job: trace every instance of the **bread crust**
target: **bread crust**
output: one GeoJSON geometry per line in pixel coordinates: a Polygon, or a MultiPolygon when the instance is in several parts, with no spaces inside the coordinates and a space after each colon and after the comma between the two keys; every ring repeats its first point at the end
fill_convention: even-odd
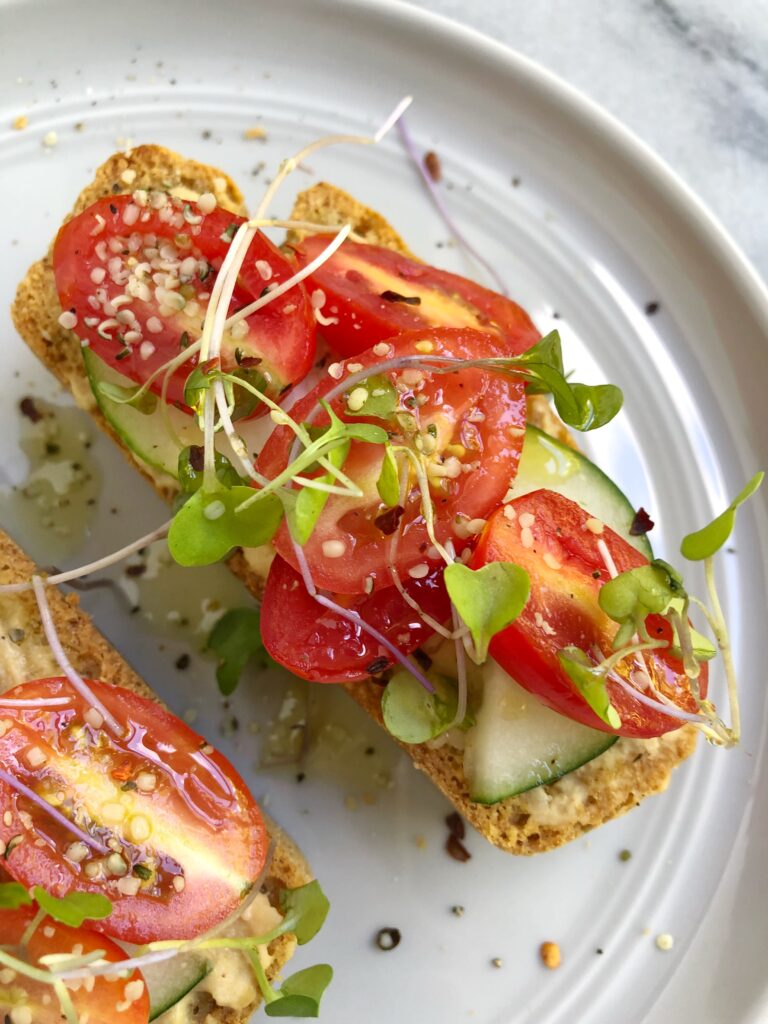
{"type": "MultiPolygon", "coordinates": [[[[620,739],[610,750],[559,781],[487,807],[470,799],[462,765],[462,753],[446,745],[436,749],[423,745],[403,746],[417,768],[425,772],[469,822],[492,844],[510,853],[528,855],[559,847],[632,808],[644,798],[667,788],[673,769],[695,750],[697,732],[691,725],[652,741],[620,739]]],[[[120,443],[96,409],[84,373],[76,339],[57,325],[59,307],[48,258],[33,266],[18,291],[13,313],[16,326],[31,348],[88,409],[100,425],[120,443]]],[[[291,217],[332,226],[348,223],[367,241],[415,258],[402,238],[381,215],[330,184],[320,183],[298,194],[291,217]]],[[[156,147],[142,147],[129,157],[115,156],[98,170],[95,183],[82,192],[75,206],[76,212],[110,189],[125,168],[132,167],[142,181],[152,184],[152,174],[174,175],[180,183],[209,181],[219,173],[156,147]]],[[[528,415],[530,422],[575,448],[576,444],[543,395],[528,398],[528,415]]],[[[351,697],[381,724],[381,687],[371,681],[345,686],[351,697]]],[[[255,597],[261,597],[264,582],[238,551],[230,560],[229,565],[255,597]]],[[[153,479],[121,444],[122,450],[167,498],[174,487],[153,479]]],[[[232,208],[242,212],[242,196],[231,183],[227,193],[232,208]]],[[[303,236],[300,232],[290,232],[288,241],[295,243],[303,236]]]]}
{"type": "MultiPolygon", "coordinates": [[[[56,587],[49,587],[46,591],[54,623],[63,647],[73,666],[84,677],[103,681],[126,688],[160,703],[158,698],[143,680],[96,628],[74,594],[63,595],[56,587]]],[[[280,890],[306,884],[314,877],[306,860],[294,842],[274,821],[265,816],[272,852],[268,875],[264,883],[271,903],[277,908],[280,890]]],[[[40,619],[36,599],[32,591],[24,591],[2,600],[11,605],[13,624],[24,629],[23,644],[33,669],[49,661],[47,643],[40,619]],[[36,653],[45,651],[45,658],[36,653]]],[[[0,530],[0,584],[28,581],[37,570],[35,565],[7,534],[0,530]]],[[[216,1006],[208,993],[200,993],[197,1019],[205,1021],[207,1012],[220,1024],[244,1024],[261,1001],[260,997],[248,1008],[237,1011],[216,1006]]],[[[295,950],[295,939],[290,934],[278,938],[269,948],[273,961],[266,973],[274,981],[295,950]]],[[[0,650],[13,643],[5,630],[0,635],[0,650]]],[[[8,681],[0,676],[0,694],[8,687],[8,681]]]]}

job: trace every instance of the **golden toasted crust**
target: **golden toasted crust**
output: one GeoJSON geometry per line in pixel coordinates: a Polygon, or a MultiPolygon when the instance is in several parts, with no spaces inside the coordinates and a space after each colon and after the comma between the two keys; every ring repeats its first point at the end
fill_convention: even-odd
{"type": "MultiPolygon", "coordinates": [[[[517,854],[531,854],[558,847],[631,808],[643,798],[667,788],[673,768],[693,752],[697,735],[692,727],[687,727],[654,741],[619,741],[607,752],[558,782],[488,807],[471,801],[468,794],[460,752],[448,747],[405,746],[415,765],[425,772],[475,828],[500,849],[517,854]]],[[[71,336],[55,323],[59,310],[49,267],[35,265],[30,273],[45,273],[49,309],[38,307],[32,317],[24,317],[30,289],[22,282],[13,315],[20,331],[45,364],[68,386],[90,394],[81,364],[67,355],[72,345],[71,336]],[[42,322],[56,340],[47,346],[35,340],[42,322]]],[[[335,187],[322,182],[298,195],[291,217],[331,226],[351,222],[354,230],[369,242],[412,256],[404,241],[382,216],[335,187]]],[[[527,402],[530,422],[575,448],[575,442],[544,396],[531,396],[527,402]]],[[[381,723],[380,700],[381,688],[371,681],[347,686],[348,693],[376,720],[381,723]]],[[[262,594],[264,581],[237,552],[230,560],[230,567],[256,597],[262,594]]],[[[79,199],[96,198],[90,188],[79,199]]],[[[161,493],[172,490],[154,481],[161,493]]],[[[297,241],[301,234],[293,232],[288,240],[297,241]]],[[[96,411],[96,419],[110,432],[96,411]]],[[[168,160],[175,156],[164,151],[168,160]]]]}
{"type": "MultiPolygon", "coordinates": [[[[353,231],[364,238],[367,243],[381,246],[414,258],[403,239],[379,213],[363,204],[344,191],[326,183],[321,182],[302,192],[297,196],[290,218],[330,226],[342,226],[350,222],[353,231]]],[[[289,231],[287,238],[288,242],[294,244],[307,234],[300,231],[289,231]]]]}
{"type": "MultiPolygon", "coordinates": [[[[144,681],[98,631],[73,594],[65,596],[54,587],[48,587],[47,595],[56,629],[65,651],[75,669],[85,677],[106,681],[129,689],[151,699],[159,700],[144,681]]],[[[6,632],[10,626],[23,628],[24,636],[17,648],[23,647],[33,673],[49,674],[43,665],[49,663],[47,645],[35,597],[30,590],[2,599],[6,631],[0,632],[0,649],[13,644],[6,632]]],[[[309,865],[291,838],[270,819],[264,816],[272,846],[272,860],[265,884],[270,901],[277,907],[280,890],[305,884],[313,878],[309,865]]],[[[0,584],[29,580],[37,567],[6,534],[0,530],[0,584]]],[[[209,1013],[222,1024],[243,1024],[261,1000],[241,1012],[217,1007],[209,995],[202,993],[198,996],[200,1021],[209,1013]]],[[[294,951],[295,939],[286,934],[268,947],[274,959],[267,972],[271,980],[277,976],[294,951]]],[[[0,693],[8,687],[8,680],[0,676],[0,693]]]]}
{"type": "MultiPolygon", "coordinates": [[[[74,333],[61,327],[57,321],[61,313],[52,267],[52,243],[45,257],[32,266],[18,288],[11,312],[17,330],[38,357],[72,393],[78,404],[92,415],[100,427],[116,441],[126,457],[153,483],[167,501],[176,492],[170,478],[167,485],[149,475],[144,465],[124,446],[97,407],[85,374],[80,343],[74,333]]],[[[185,198],[212,191],[220,205],[239,214],[246,213],[242,194],[230,177],[216,168],[188,159],[160,146],[144,145],[125,153],[116,153],[98,168],[93,181],[81,192],[65,222],[104,196],[121,194],[139,189],[166,189],[185,198]]]]}

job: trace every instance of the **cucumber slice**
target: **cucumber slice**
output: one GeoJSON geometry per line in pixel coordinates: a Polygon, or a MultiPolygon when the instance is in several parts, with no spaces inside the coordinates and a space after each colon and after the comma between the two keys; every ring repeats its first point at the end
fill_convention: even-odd
{"type": "Polygon", "coordinates": [[[150,1000],[149,1021],[154,1020],[174,1006],[202,981],[210,971],[211,965],[202,956],[192,953],[176,955],[171,961],[148,965],[141,970],[146,984],[150,1000]]]}
{"type": "Polygon", "coordinates": [[[585,456],[558,441],[535,427],[528,425],[518,472],[512,487],[513,496],[518,497],[540,488],[545,488],[559,493],[580,505],[612,529],[650,560],[653,556],[651,546],[645,535],[635,536],[629,534],[636,510],[613,481],[585,456]]]}
{"type": "Polygon", "coordinates": [[[596,757],[615,743],[618,737],[587,727],[549,709],[521,687],[490,658],[483,667],[483,698],[475,723],[466,734],[464,766],[471,798],[478,803],[491,804],[558,779],[596,757]]]}
{"type": "MultiPolygon", "coordinates": [[[[135,387],[135,383],[115,370],[102,360],[89,348],[83,348],[85,366],[92,392],[102,414],[129,449],[143,462],[153,469],[177,478],[178,455],[181,447],[203,444],[203,436],[194,419],[172,406],[167,407],[168,420],[181,442],[181,446],[169,432],[159,402],[155,410],[147,415],[132,406],[111,401],[100,389],[101,382],[125,388],[135,387]]],[[[251,452],[258,451],[275,425],[266,417],[238,423],[237,429],[251,452]]],[[[230,451],[225,435],[220,432],[216,438],[216,447],[226,455],[230,451]]]]}

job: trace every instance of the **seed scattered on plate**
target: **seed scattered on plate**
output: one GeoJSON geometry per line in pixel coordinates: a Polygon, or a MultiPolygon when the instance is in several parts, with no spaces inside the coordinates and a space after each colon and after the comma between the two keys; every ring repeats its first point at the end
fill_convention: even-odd
{"type": "Polygon", "coordinates": [[[397,947],[401,940],[401,933],[399,929],[392,927],[384,927],[378,932],[375,939],[377,947],[383,951],[389,951],[397,947]]]}
{"type": "Polygon", "coordinates": [[[674,939],[672,935],[668,933],[663,933],[656,936],[655,944],[660,951],[668,951],[672,949],[674,944],[674,939]]]}
{"type": "Polygon", "coordinates": [[[630,860],[632,856],[631,850],[626,849],[622,849],[618,855],[621,862],[626,862],[630,860]]]}
{"type": "Polygon", "coordinates": [[[452,914],[457,917],[461,917],[464,915],[465,909],[462,905],[454,905],[451,909],[452,914]]]}
{"type": "Polygon", "coordinates": [[[547,968],[553,970],[559,967],[561,963],[561,952],[558,944],[550,941],[544,941],[540,947],[540,956],[542,961],[547,968]]]}
{"type": "Polygon", "coordinates": [[[491,963],[494,968],[500,968],[503,966],[503,962],[501,958],[496,957],[491,960],[491,963]]]}

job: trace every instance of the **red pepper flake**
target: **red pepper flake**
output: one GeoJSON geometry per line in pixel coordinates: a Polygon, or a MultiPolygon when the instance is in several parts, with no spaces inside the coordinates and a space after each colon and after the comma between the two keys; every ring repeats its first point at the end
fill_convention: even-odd
{"type": "Polygon", "coordinates": [[[192,445],[189,450],[189,463],[191,468],[197,472],[204,470],[204,449],[202,446],[192,445]]]}
{"type": "Polygon", "coordinates": [[[19,403],[19,409],[22,415],[28,419],[34,424],[38,423],[44,416],[37,407],[33,398],[29,396],[24,396],[19,403]]]}
{"type": "Polygon", "coordinates": [[[435,151],[428,151],[424,156],[423,160],[424,166],[432,181],[438,183],[442,177],[442,171],[440,159],[435,151]]]}
{"type": "Polygon", "coordinates": [[[462,842],[465,836],[465,822],[457,812],[453,812],[444,819],[450,833],[445,844],[446,852],[456,861],[463,863],[470,859],[471,855],[462,842]]]}
{"type": "Polygon", "coordinates": [[[445,822],[451,835],[457,839],[461,840],[465,838],[465,822],[457,812],[453,812],[445,817],[445,822]]]}
{"type": "Polygon", "coordinates": [[[451,834],[446,841],[445,848],[447,853],[455,860],[461,863],[467,862],[471,858],[471,854],[457,837],[451,834]]]}
{"type": "Polygon", "coordinates": [[[641,506],[637,511],[635,515],[629,531],[630,535],[635,536],[641,536],[646,534],[653,529],[655,523],[650,517],[647,511],[641,506]]]}
{"type": "Polygon", "coordinates": [[[147,566],[141,562],[137,564],[133,564],[126,567],[125,572],[126,576],[131,577],[141,577],[146,571],[147,566]]]}
{"type": "Polygon", "coordinates": [[[385,535],[391,535],[397,530],[400,520],[405,510],[403,506],[397,505],[392,508],[382,513],[374,519],[374,525],[385,535]]]}

